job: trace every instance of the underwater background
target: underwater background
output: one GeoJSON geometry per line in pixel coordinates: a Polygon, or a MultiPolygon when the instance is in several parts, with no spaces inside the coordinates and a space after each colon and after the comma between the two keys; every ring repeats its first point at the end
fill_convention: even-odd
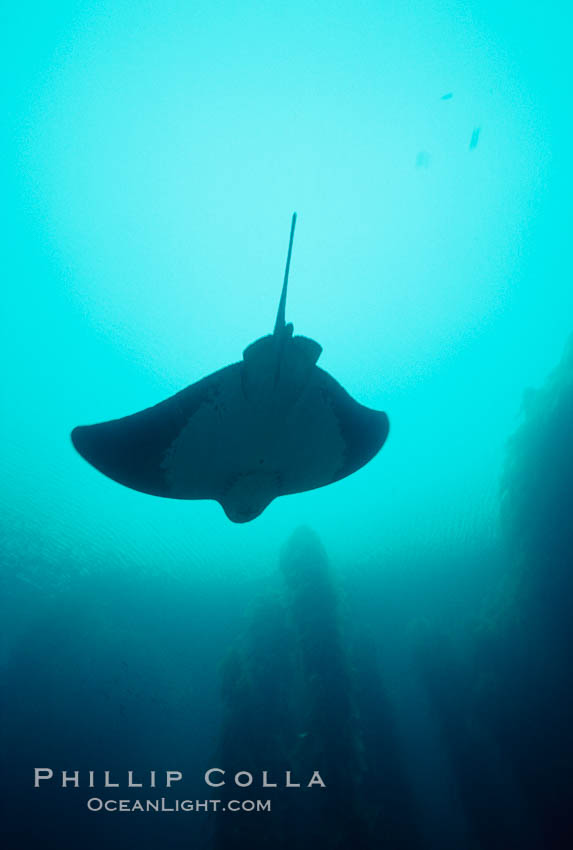
{"type": "Polygon", "coordinates": [[[573,294],[570,252],[571,195],[570,14],[568,6],[499,2],[170,2],[63,2],[14,4],[4,13],[3,216],[1,487],[2,841],[5,848],[251,848],[266,847],[549,850],[573,846],[573,673],[571,668],[573,581],[573,294]],[[253,523],[233,525],[216,502],[180,502],[149,497],[119,486],[90,468],[70,446],[71,428],[140,411],[236,359],[251,341],[273,330],[292,210],[298,217],[286,318],[324,347],[320,362],[361,403],[389,413],[391,433],[381,453],[359,472],[327,488],[275,500],[253,523]],[[89,788],[32,787],[34,766],[73,771],[182,770],[186,779],[166,797],[273,797],[271,813],[89,813],[89,788]],[[214,766],[283,776],[287,769],[304,784],[319,769],[327,789],[206,789],[202,774],[214,766]]]}

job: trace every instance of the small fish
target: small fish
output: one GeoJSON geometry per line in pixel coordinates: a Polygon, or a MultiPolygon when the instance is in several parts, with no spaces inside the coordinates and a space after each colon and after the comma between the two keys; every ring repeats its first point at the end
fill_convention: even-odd
{"type": "Polygon", "coordinates": [[[477,127],[473,130],[469,145],[469,150],[474,150],[477,146],[479,139],[481,127],[477,127]]]}
{"type": "Polygon", "coordinates": [[[441,96],[440,100],[448,100],[453,98],[453,94],[452,91],[441,96]]]}

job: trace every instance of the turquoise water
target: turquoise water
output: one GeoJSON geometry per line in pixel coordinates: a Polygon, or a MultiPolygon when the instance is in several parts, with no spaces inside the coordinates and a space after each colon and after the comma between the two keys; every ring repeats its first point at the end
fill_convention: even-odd
{"type": "Polygon", "coordinates": [[[227,546],[240,542],[246,567],[272,551],[295,523],[311,520],[328,544],[347,552],[348,541],[362,550],[440,532],[439,527],[483,512],[483,494],[495,491],[501,448],[515,421],[524,387],[539,381],[559,357],[573,315],[565,242],[567,117],[559,74],[561,28],[519,5],[459,4],[298,6],[274,10],[262,5],[143,5],[126,3],[25,8],[11,14],[8,119],[11,132],[3,162],[8,171],[5,347],[10,363],[5,390],[9,413],[3,420],[6,509],[33,516],[62,535],[110,547],[119,536],[137,558],[199,556],[217,562],[227,546]],[[287,313],[297,332],[315,337],[325,349],[320,363],[362,402],[389,412],[393,431],[383,454],[359,474],[328,489],[278,501],[254,525],[233,528],[215,503],[173,505],[121,490],[96,475],[71,453],[67,434],[74,425],[131,414],[241,356],[243,347],[272,328],[281,282],[291,210],[300,212],[287,313]],[[469,151],[472,130],[481,125],[479,146],[469,151]],[[428,151],[428,167],[415,167],[419,151],[428,151]]]}
{"type": "Polygon", "coordinates": [[[571,197],[568,9],[499,2],[182,3],[24,3],[5,12],[3,331],[2,495],[7,601],[4,659],[47,599],[69,590],[87,598],[86,576],[102,577],[113,607],[116,577],[144,594],[147,576],[206,601],[205,617],[219,641],[201,712],[214,700],[217,659],[232,641],[239,611],[276,580],[278,550],[297,526],[310,525],[323,541],[339,584],[367,611],[374,595],[408,597],[403,620],[435,610],[462,619],[478,593],[489,593],[497,561],[457,557],[470,545],[494,549],[499,537],[499,491],[507,440],[518,424],[524,391],[542,383],[558,361],[573,325],[569,223],[571,197]],[[73,450],[68,435],[74,426],[120,417],[149,406],[240,357],[245,346],[273,329],[292,212],[298,213],[286,319],[324,347],[320,363],[361,403],[388,412],[392,431],[382,452],[357,474],[326,488],[276,500],[254,523],[232,525],[216,502],[179,502],[155,499],[118,486],[89,467],[73,450]]]}

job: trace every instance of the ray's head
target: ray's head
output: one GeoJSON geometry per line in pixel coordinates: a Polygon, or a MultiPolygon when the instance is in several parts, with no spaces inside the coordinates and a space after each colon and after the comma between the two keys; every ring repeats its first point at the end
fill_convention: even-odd
{"type": "Polygon", "coordinates": [[[263,470],[240,474],[227,489],[220,502],[228,518],[235,523],[246,523],[256,518],[261,514],[274,498],[280,495],[277,474],[263,470]]]}

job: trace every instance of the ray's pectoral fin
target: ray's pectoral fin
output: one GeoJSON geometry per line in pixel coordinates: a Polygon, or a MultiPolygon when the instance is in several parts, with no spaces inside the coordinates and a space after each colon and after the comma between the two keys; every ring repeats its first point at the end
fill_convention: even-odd
{"type": "Polygon", "coordinates": [[[71,434],[73,445],[81,456],[104,475],[129,488],[151,495],[175,498],[217,498],[218,490],[214,483],[197,473],[191,473],[187,493],[174,492],[165,462],[181,434],[201,411],[209,411],[216,421],[216,409],[224,386],[238,374],[239,364],[233,364],[205,378],[152,407],[122,418],[92,425],[75,427],[71,434]]]}
{"type": "Polygon", "coordinates": [[[344,445],[343,462],[333,480],[339,480],[352,474],[369,462],[380,450],[386,441],[389,433],[389,419],[386,413],[368,408],[358,402],[327,373],[318,368],[323,394],[336,418],[344,445]]]}
{"type": "Polygon", "coordinates": [[[102,423],[74,428],[71,434],[73,444],[79,454],[95,468],[109,478],[132,489],[158,496],[166,496],[167,492],[161,465],[161,460],[164,446],[174,437],[175,432],[170,430],[166,421],[147,415],[147,411],[130,416],[102,423]]]}

